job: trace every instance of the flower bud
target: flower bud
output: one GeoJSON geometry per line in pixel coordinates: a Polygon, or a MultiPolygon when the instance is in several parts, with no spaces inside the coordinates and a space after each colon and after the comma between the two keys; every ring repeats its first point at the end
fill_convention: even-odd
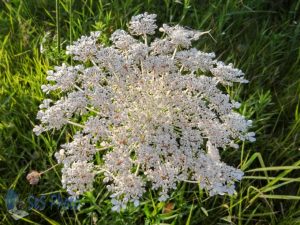
{"type": "Polygon", "coordinates": [[[26,178],[31,185],[35,185],[38,184],[38,183],[40,179],[41,175],[38,171],[32,170],[26,177],[26,178]]]}

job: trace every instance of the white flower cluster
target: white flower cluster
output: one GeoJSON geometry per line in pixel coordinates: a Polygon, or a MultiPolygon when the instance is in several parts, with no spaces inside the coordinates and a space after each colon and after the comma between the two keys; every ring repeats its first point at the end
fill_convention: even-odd
{"type": "Polygon", "coordinates": [[[116,30],[111,37],[112,45],[107,47],[96,42],[101,32],[92,33],[89,37],[84,36],[67,48],[68,52],[79,65],[71,66],[64,64],[48,72],[49,84],[41,86],[45,93],[61,91],[62,96],[57,102],[46,98],[41,105],[37,117],[42,123],[34,128],[36,134],[52,129],[59,129],[66,124],[78,125],[78,130],[72,142],[62,145],[60,150],[55,155],[59,163],[63,164],[62,184],[71,195],[77,196],[92,188],[92,184],[96,174],[103,173],[105,182],[112,198],[113,210],[119,211],[131,202],[136,206],[148,186],[159,192],[161,201],[165,201],[178,182],[194,182],[209,191],[210,195],[234,193],[234,182],[242,179],[243,172],[220,161],[219,151],[228,147],[238,148],[237,140],[255,141],[254,133],[247,131],[252,122],[233,110],[241,105],[220,90],[220,85],[231,85],[235,82],[246,83],[243,72],[215,59],[215,54],[203,52],[191,47],[192,41],[197,40],[205,33],[184,28],[178,25],[173,27],[164,24],[159,30],[165,34],[163,38],[150,41],[149,35],[153,35],[157,27],[155,23],[156,14],[144,14],[133,17],[129,25],[130,34],[123,30],[116,30]],[[94,165],[93,161],[96,153],[102,156],[102,165],[94,165]]]}

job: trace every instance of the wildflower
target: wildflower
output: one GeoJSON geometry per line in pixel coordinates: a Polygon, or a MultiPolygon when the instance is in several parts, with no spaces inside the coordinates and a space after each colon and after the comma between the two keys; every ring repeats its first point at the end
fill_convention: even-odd
{"type": "Polygon", "coordinates": [[[198,40],[199,38],[203,33],[199,31],[190,30],[178,25],[174,26],[176,27],[171,27],[166,24],[163,24],[163,28],[162,26],[159,30],[167,34],[169,38],[171,43],[175,45],[177,47],[188,48],[191,46],[192,42],[198,40]]]}
{"type": "Polygon", "coordinates": [[[51,170],[57,166],[58,165],[60,164],[55,164],[55,165],[45,170],[46,171],[39,172],[35,170],[33,170],[28,174],[27,174],[26,178],[28,182],[32,185],[34,185],[38,184],[39,180],[40,180],[41,176],[42,175],[47,172],[51,170]]]}
{"type": "Polygon", "coordinates": [[[92,163],[88,163],[87,161],[75,161],[69,166],[65,166],[62,170],[62,182],[63,188],[66,188],[69,194],[75,197],[76,197],[84,193],[84,191],[92,189],[92,185],[94,180],[95,172],[93,171],[93,167],[92,163]]]}
{"type": "Polygon", "coordinates": [[[62,145],[60,149],[55,155],[58,162],[63,164],[62,175],[62,184],[70,194],[77,197],[93,187],[94,177],[101,172],[104,176],[104,182],[111,193],[112,210],[121,211],[129,204],[137,205],[148,187],[158,191],[160,201],[167,201],[170,193],[181,181],[198,183],[212,195],[234,194],[235,190],[234,182],[242,179],[243,172],[222,162],[219,151],[230,147],[239,148],[235,141],[255,141],[255,133],[247,132],[252,122],[235,111],[241,104],[229,98],[231,97],[222,91],[221,85],[231,85],[235,82],[242,83],[247,82],[242,71],[215,59],[215,54],[200,51],[192,46],[192,42],[198,40],[205,33],[178,26],[171,26],[164,24],[160,30],[166,34],[163,39],[156,39],[151,43],[147,43],[147,36],[156,33],[155,14],[144,13],[133,17],[129,24],[129,33],[123,30],[117,30],[111,35],[112,46],[98,45],[99,32],[95,32],[88,36],[84,36],[67,48],[67,53],[79,61],[77,65],[69,66],[65,64],[55,67],[53,71],[48,72],[48,84],[41,86],[46,94],[60,90],[62,97],[56,100],[45,99],[40,106],[37,118],[42,122],[33,129],[37,135],[45,131],[62,128],[65,124],[71,124],[77,127],[77,131],[72,140],[62,145]],[[101,165],[95,165],[93,161],[96,152],[101,156],[101,165]]]}
{"type": "Polygon", "coordinates": [[[156,19],[155,21],[157,15],[155,14],[149,14],[146,12],[143,14],[142,14],[132,17],[132,18],[129,24],[129,29],[132,35],[141,35],[143,36],[148,35],[153,35],[157,26],[155,23],[156,19]]]}
{"type": "Polygon", "coordinates": [[[100,36],[101,32],[92,32],[91,31],[90,36],[82,36],[79,40],[75,41],[73,45],[67,46],[67,51],[66,53],[70,55],[73,55],[73,59],[76,60],[80,61],[85,62],[93,58],[98,50],[100,46],[97,44],[97,40],[100,36]]]}
{"type": "Polygon", "coordinates": [[[26,177],[26,178],[30,184],[30,185],[34,185],[38,184],[38,183],[40,179],[41,175],[38,171],[32,170],[26,177]]]}

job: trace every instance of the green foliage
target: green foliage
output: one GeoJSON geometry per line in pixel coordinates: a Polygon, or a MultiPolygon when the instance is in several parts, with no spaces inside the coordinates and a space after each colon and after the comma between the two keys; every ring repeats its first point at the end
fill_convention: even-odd
{"type": "Polygon", "coordinates": [[[190,224],[236,224],[240,225],[265,224],[295,225],[300,223],[300,187],[299,183],[300,155],[299,147],[300,117],[299,106],[300,100],[300,1],[266,0],[239,1],[231,0],[205,0],[201,1],[191,0],[172,1],[168,0],[125,0],[121,1],[71,0],[2,0],[0,4],[0,187],[0,224],[190,224]],[[58,192],[67,197],[60,184],[60,168],[55,168],[44,175],[37,186],[31,187],[26,180],[26,174],[32,169],[42,171],[56,164],[53,154],[72,130],[69,126],[61,133],[48,133],[38,137],[33,136],[32,130],[39,103],[43,97],[40,87],[45,81],[45,72],[52,66],[64,60],[71,62],[64,52],[65,46],[82,35],[94,30],[101,30],[104,34],[102,41],[107,43],[110,33],[118,28],[125,28],[131,16],[146,11],[158,14],[158,22],[178,23],[195,29],[210,30],[213,38],[207,36],[200,40],[197,47],[206,51],[215,51],[222,60],[233,63],[244,71],[250,84],[228,88],[229,93],[237,100],[242,102],[241,113],[254,120],[254,130],[257,134],[257,141],[253,144],[241,143],[240,151],[230,150],[223,152],[222,158],[229,164],[241,167],[245,172],[245,176],[238,189],[238,193],[232,197],[224,196],[210,197],[196,185],[181,184],[178,190],[173,193],[169,202],[159,204],[155,192],[149,192],[140,206],[136,208],[132,207],[120,214],[111,212],[108,192],[100,181],[96,185],[94,191],[86,194],[81,200],[81,210],[77,212],[47,207],[43,210],[27,210],[30,215],[17,221],[12,218],[5,205],[5,195],[8,189],[15,189],[20,199],[18,208],[26,210],[28,206],[27,199],[30,194],[38,195],[58,192]]]}

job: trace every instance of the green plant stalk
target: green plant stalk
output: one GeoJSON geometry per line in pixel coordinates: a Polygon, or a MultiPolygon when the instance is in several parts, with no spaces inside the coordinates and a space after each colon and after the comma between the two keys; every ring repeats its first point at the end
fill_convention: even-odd
{"type": "Polygon", "coordinates": [[[57,42],[57,48],[59,54],[60,52],[60,28],[59,23],[60,17],[60,13],[59,0],[56,0],[56,26],[57,42]]]}

